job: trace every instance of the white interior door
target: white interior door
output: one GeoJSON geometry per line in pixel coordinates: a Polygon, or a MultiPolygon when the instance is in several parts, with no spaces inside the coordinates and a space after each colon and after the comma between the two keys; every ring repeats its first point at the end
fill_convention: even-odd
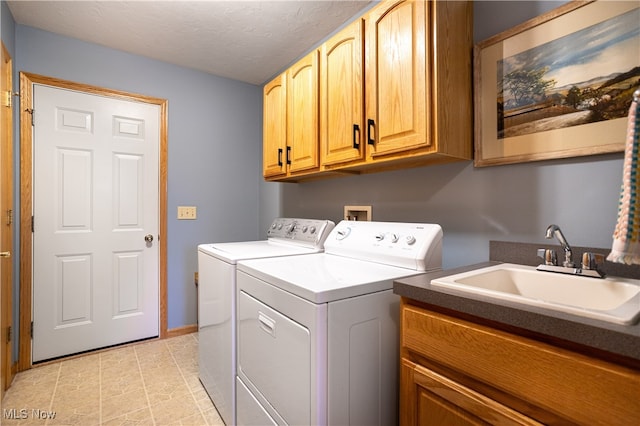
{"type": "Polygon", "coordinates": [[[33,338],[32,356],[33,362],[159,335],[159,246],[157,242],[159,227],[159,134],[160,106],[135,102],[35,84],[33,92],[34,120],[33,208],[34,212],[33,257],[33,338]]]}

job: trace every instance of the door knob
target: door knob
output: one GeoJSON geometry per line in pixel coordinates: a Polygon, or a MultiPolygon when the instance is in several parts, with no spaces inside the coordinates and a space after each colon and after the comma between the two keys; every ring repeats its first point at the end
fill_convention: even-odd
{"type": "Polygon", "coordinates": [[[153,235],[149,234],[147,234],[144,238],[144,239],[147,243],[151,243],[152,242],[154,238],[153,239],[153,235]]]}
{"type": "Polygon", "coordinates": [[[11,253],[10,251],[6,251],[4,252],[0,252],[0,258],[9,258],[11,257],[11,253]]]}

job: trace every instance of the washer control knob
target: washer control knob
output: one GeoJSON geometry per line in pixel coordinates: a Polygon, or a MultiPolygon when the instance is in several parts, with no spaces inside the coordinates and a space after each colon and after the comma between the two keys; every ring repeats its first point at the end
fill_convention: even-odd
{"type": "Polygon", "coordinates": [[[391,233],[391,239],[392,243],[396,243],[397,242],[399,238],[397,234],[393,233],[392,235],[391,233]]]}
{"type": "Polygon", "coordinates": [[[316,228],[315,226],[311,226],[309,229],[311,234],[314,234],[316,232],[316,228]]]}
{"type": "Polygon", "coordinates": [[[302,232],[305,233],[307,232],[308,228],[306,225],[302,227],[302,232]]]}
{"type": "Polygon", "coordinates": [[[296,223],[294,222],[287,226],[287,231],[288,233],[292,233],[296,228],[296,223]]]}
{"type": "Polygon", "coordinates": [[[380,233],[375,236],[376,241],[380,241],[384,240],[385,236],[384,233],[380,233]]]}
{"type": "Polygon", "coordinates": [[[412,245],[416,242],[416,238],[412,235],[408,235],[405,240],[406,240],[407,245],[412,245]]]}
{"type": "Polygon", "coordinates": [[[283,226],[282,223],[278,223],[277,228],[279,230],[281,230],[283,226]]]}

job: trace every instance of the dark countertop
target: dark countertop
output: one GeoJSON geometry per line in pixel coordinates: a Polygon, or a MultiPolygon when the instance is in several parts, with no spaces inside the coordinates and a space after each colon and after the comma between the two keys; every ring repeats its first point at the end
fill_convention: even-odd
{"type": "Polygon", "coordinates": [[[640,369],[640,322],[634,325],[621,325],[577,316],[541,308],[519,304],[514,302],[502,301],[468,293],[462,293],[452,289],[432,287],[430,283],[432,279],[463,272],[500,263],[496,261],[491,261],[474,265],[419,275],[395,281],[394,286],[394,293],[444,310],[490,323],[494,326],[531,337],[573,350],[630,366],[640,369]]]}

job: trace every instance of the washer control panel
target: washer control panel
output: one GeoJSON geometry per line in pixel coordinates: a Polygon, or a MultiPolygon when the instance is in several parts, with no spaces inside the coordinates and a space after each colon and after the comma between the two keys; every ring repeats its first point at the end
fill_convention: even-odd
{"type": "Polygon", "coordinates": [[[271,224],[267,232],[268,239],[273,240],[283,240],[313,247],[322,247],[326,239],[335,226],[334,222],[327,220],[311,219],[289,218],[277,218],[271,224]]]}
{"type": "Polygon", "coordinates": [[[422,271],[441,269],[442,257],[442,242],[443,234],[440,225],[436,224],[415,223],[354,221],[341,221],[334,229],[325,243],[325,252],[328,253],[396,266],[405,267],[422,271]]]}

